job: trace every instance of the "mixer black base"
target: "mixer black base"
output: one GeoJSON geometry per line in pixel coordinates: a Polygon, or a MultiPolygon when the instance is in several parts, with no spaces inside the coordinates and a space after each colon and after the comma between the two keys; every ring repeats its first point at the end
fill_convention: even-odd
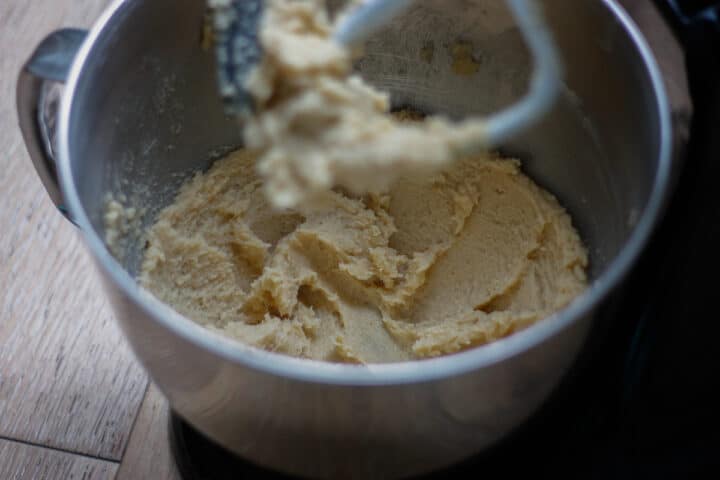
{"type": "Polygon", "coordinates": [[[285,479],[290,478],[280,474],[260,468],[241,459],[230,452],[214,443],[192,428],[178,416],[172,413],[169,416],[168,432],[171,449],[179,473],[183,480],[240,480],[244,479],[271,480],[285,479]]]}

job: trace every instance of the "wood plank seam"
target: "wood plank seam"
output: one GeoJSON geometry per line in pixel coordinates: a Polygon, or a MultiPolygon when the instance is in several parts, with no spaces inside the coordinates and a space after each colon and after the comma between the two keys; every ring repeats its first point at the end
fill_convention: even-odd
{"type": "Polygon", "coordinates": [[[148,379],[146,385],[144,393],[141,401],[138,405],[133,421],[129,430],[128,438],[123,447],[120,457],[119,464],[124,460],[130,443],[130,439],[137,425],[139,417],[140,417],[143,405],[148,397],[151,387],[152,381],[148,379]]]}
{"type": "Polygon", "coordinates": [[[119,467],[117,463],[88,458],[84,456],[65,453],[43,447],[37,447],[18,442],[6,440],[0,440],[0,456],[3,460],[0,464],[0,479],[5,480],[66,480],[70,479],[85,480],[110,480],[114,478],[119,467]]]}
{"type": "Polygon", "coordinates": [[[39,448],[56,452],[84,458],[117,464],[119,465],[119,461],[109,458],[82,453],[44,444],[8,437],[0,435],[0,441],[3,441],[20,445],[26,445],[24,446],[39,448]]]}

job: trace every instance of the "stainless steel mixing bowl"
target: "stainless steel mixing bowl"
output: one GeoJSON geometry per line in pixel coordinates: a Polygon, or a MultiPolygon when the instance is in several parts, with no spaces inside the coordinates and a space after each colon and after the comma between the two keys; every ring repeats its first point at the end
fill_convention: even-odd
{"type": "MultiPolygon", "coordinates": [[[[140,289],[134,281],[143,247],[141,237],[131,235],[118,262],[104,244],[103,210],[108,192],[141,209],[140,223],[147,227],[185,179],[240,142],[236,121],[226,116],[216,93],[212,53],[202,48],[200,35],[205,3],[200,0],[118,0],[107,10],[79,48],[80,32],[56,32],[43,43],[22,71],[17,91],[20,120],[32,157],[48,188],[80,228],[115,307],[117,319],[140,361],[167,397],[172,408],[205,434],[251,461],[288,472],[317,477],[393,477],[433,470],[472,455],[502,438],[534,412],[569,368],[587,337],[597,307],[617,285],[641,251],[662,208],[671,172],[671,128],[668,104],[658,69],[639,31],[613,0],[544,0],[545,9],[565,61],[567,90],[552,114],[530,132],[505,147],[524,160],[525,169],[568,207],[590,251],[592,284],[585,294],[562,312],[504,340],[452,356],[419,362],[359,367],[312,362],[259,351],[219,337],[179,315],[140,289]],[[58,115],[46,111],[53,83],[66,80],[58,115]],[[51,148],[49,117],[57,119],[57,149],[51,148]]],[[[372,83],[391,90],[395,103],[458,116],[493,111],[522,93],[531,67],[519,36],[496,1],[427,0],[372,40],[357,67],[372,83]],[[466,76],[452,70],[454,45],[471,45],[479,70],[466,76]]]]}

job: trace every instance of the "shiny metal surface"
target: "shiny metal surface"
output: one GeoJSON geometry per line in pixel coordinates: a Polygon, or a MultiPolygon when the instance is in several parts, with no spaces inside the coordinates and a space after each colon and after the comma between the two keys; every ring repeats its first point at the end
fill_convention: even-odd
{"type": "MultiPolygon", "coordinates": [[[[668,106],[660,75],[644,41],[625,14],[610,0],[543,1],[566,63],[568,89],[553,114],[533,130],[505,147],[521,157],[532,176],[555,192],[573,214],[590,251],[592,284],[587,293],[560,313],[502,341],[456,355],[420,362],[362,367],[326,364],[284,357],[239,345],[206,331],[145,294],[133,281],[143,246],[139,235],[118,263],[105,248],[102,215],[107,193],[124,194],[130,203],[145,208],[142,220],[147,226],[191,172],[206,168],[216,156],[239,143],[239,131],[216,97],[212,52],[203,51],[197,40],[205,5],[194,0],[118,0],[96,24],[71,70],[60,116],[58,172],[67,204],[83,233],[117,311],[117,318],[138,357],[174,408],[199,430],[252,461],[278,469],[315,477],[398,477],[435,469],[468,456],[497,441],[534,412],[569,367],[587,336],[595,308],[626,273],[644,245],[666,197],[670,171],[671,131],[668,106]]],[[[392,91],[395,103],[458,116],[489,112],[513,101],[526,87],[529,66],[519,33],[505,23],[496,2],[474,2],[476,9],[463,0],[423,0],[418,8],[371,41],[357,68],[374,83],[392,91]],[[451,48],[455,41],[470,42],[482,68],[473,76],[453,75],[451,48]]]]}
{"type": "Polygon", "coordinates": [[[248,114],[252,112],[252,99],[245,89],[245,85],[249,75],[261,59],[262,51],[258,37],[258,31],[264,8],[264,0],[223,0],[208,2],[212,13],[212,27],[215,38],[215,52],[217,64],[218,84],[219,92],[225,102],[228,111],[237,114],[248,114]]]}
{"type": "Polygon", "coordinates": [[[63,213],[67,214],[58,181],[54,153],[57,113],[59,98],[58,88],[53,88],[54,84],[62,84],[66,79],[75,57],[86,36],[87,32],[76,29],[63,29],[50,34],[41,42],[23,67],[18,77],[16,103],[20,128],[33,164],[50,198],[63,213]]]}

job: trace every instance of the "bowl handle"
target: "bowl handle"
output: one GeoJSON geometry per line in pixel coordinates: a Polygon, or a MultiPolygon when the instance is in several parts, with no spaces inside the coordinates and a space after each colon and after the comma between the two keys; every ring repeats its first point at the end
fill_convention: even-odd
{"type": "Polygon", "coordinates": [[[55,160],[55,146],[56,122],[62,85],[66,80],[75,57],[87,35],[87,31],[75,29],[62,29],[49,34],[38,46],[19,74],[16,92],[16,98],[19,124],[25,144],[34,166],[45,188],[53,202],[64,215],[72,221],[65,207],[62,193],[59,185],[55,160]]]}

